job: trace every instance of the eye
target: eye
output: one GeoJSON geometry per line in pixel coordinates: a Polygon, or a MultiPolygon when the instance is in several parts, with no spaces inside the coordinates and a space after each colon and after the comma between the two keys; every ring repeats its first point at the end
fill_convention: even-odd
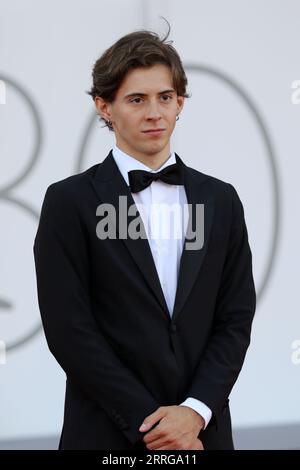
{"type": "MultiPolygon", "coordinates": [[[[142,98],[141,97],[137,97],[132,99],[131,98],[130,103],[134,103],[139,104],[141,102],[142,98]]],[[[172,100],[172,96],[168,95],[161,95],[161,99],[162,97],[164,102],[168,102],[168,101],[172,100]]]]}
{"type": "MultiPolygon", "coordinates": [[[[172,97],[173,96],[168,95],[162,95],[163,98],[169,98],[171,101],[172,97]]],[[[165,101],[169,101],[167,100],[162,100],[165,101]]]]}
{"type": "Polygon", "coordinates": [[[129,101],[132,102],[138,102],[135,100],[141,100],[141,98],[139,97],[137,97],[129,101]]]}

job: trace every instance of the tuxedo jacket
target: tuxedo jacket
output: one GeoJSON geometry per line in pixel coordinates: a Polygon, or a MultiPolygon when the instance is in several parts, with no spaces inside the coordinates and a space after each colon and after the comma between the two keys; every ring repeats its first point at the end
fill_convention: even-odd
{"type": "MultiPolygon", "coordinates": [[[[186,249],[186,239],[181,257],[173,316],[169,313],[147,238],[119,238],[119,196],[127,196],[128,207],[134,204],[131,192],[119,170],[110,151],[104,161],[81,173],[51,184],[46,191],[33,247],[36,269],[38,300],[43,325],[49,349],[65,372],[66,384],[64,419],[59,449],[123,449],[146,448],[139,428],[145,417],[161,406],[179,405],[188,397],[193,397],[205,403],[212,411],[212,418],[206,429],[199,433],[205,449],[233,449],[231,421],[228,397],[241,369],[250,340],[251,326],[255,310],[256,298],[252,270],[252,258],[242,204],[236,191],[232,185],[188,167],[176,153],[177,160],[184,166],[184,184],[188,202],[193,209],[198,204],[204,204],[204,244],[200,250],[186,249]],[[97,215],[97,207],[104,203],[112,204],[116,210],[116,237],[101,239],[97,236],[96,227],[100,219],[97,215]]],[[[138,215],[128,216],[128,225],[138,215]]]]}

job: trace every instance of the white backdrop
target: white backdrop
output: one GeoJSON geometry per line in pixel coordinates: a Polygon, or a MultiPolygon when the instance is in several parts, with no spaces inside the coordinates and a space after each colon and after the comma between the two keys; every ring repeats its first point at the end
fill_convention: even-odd
{"type": "Polygon", "coordinates": [[[172,140],[172,147],[188,165],[234,184],[243,202],[253,255],[255,280],[259,296],[251,343],[243,370],[231,396],[234,427],[244,427],[300,423],[300,354],[295,353],[292,361],[292,343],[300,338],[298,297],[299,287],[299,221],[297,204],[299,200],[299,137],[300,105],[291,103],[292,82],[300,78],[297,44],[300,40],[300,2],[296,0],[279,1],[193,0],[180,1],[96,0],[75,1],[0,0],[0,79],[5,85],[7,95],[0,100],[0,256],[0,338],[7,345],[6,360],[0,353],[0,439],[58,434],[62,423],[65,376],[48,351],[42,331],[33,335],[39,324],[32,247],[41,203],[48,185],[104,159],[114,143],[114,137],[96,121],[89,127],[94,110],[92,100],[85,92],[90,88],[92,64],[103,51],[122,35],[140,28],[154,29],[162,36],[167,27],[159,15],[165,16],[172,26],[170,36],[186,67],[192,97],[186,103],[172,140]]]}

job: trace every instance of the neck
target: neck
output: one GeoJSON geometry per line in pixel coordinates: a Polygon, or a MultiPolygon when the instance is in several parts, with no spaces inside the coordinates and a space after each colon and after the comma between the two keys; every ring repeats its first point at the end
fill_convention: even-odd
{"type": "Polygon", "coordinates": [[[127,154],[139,161],[153,170],[157,170],[169,159],[170,155],[170,143],[164,148],[160,151],[156,153],[150,153],[140,152],[137,150],[131,148],[127,148],[127,146],[123,144],[116,142],[117,147],[122,151],[127,154]]]}

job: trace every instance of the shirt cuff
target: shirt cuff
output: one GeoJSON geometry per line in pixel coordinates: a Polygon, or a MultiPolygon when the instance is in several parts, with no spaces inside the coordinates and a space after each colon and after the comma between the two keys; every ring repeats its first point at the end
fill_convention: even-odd
{"type": "Polygon", "coordinates": [[[180,406],[187,406],[191,408],[199,414],[201,415],[205,422],[205,425],[203,429],[207,429],[206,428],[212,416],[212,412],[210,408],[202,402],[199,400],[194,398],[188,397],[184,402],[179,405],[180,406]]]}

